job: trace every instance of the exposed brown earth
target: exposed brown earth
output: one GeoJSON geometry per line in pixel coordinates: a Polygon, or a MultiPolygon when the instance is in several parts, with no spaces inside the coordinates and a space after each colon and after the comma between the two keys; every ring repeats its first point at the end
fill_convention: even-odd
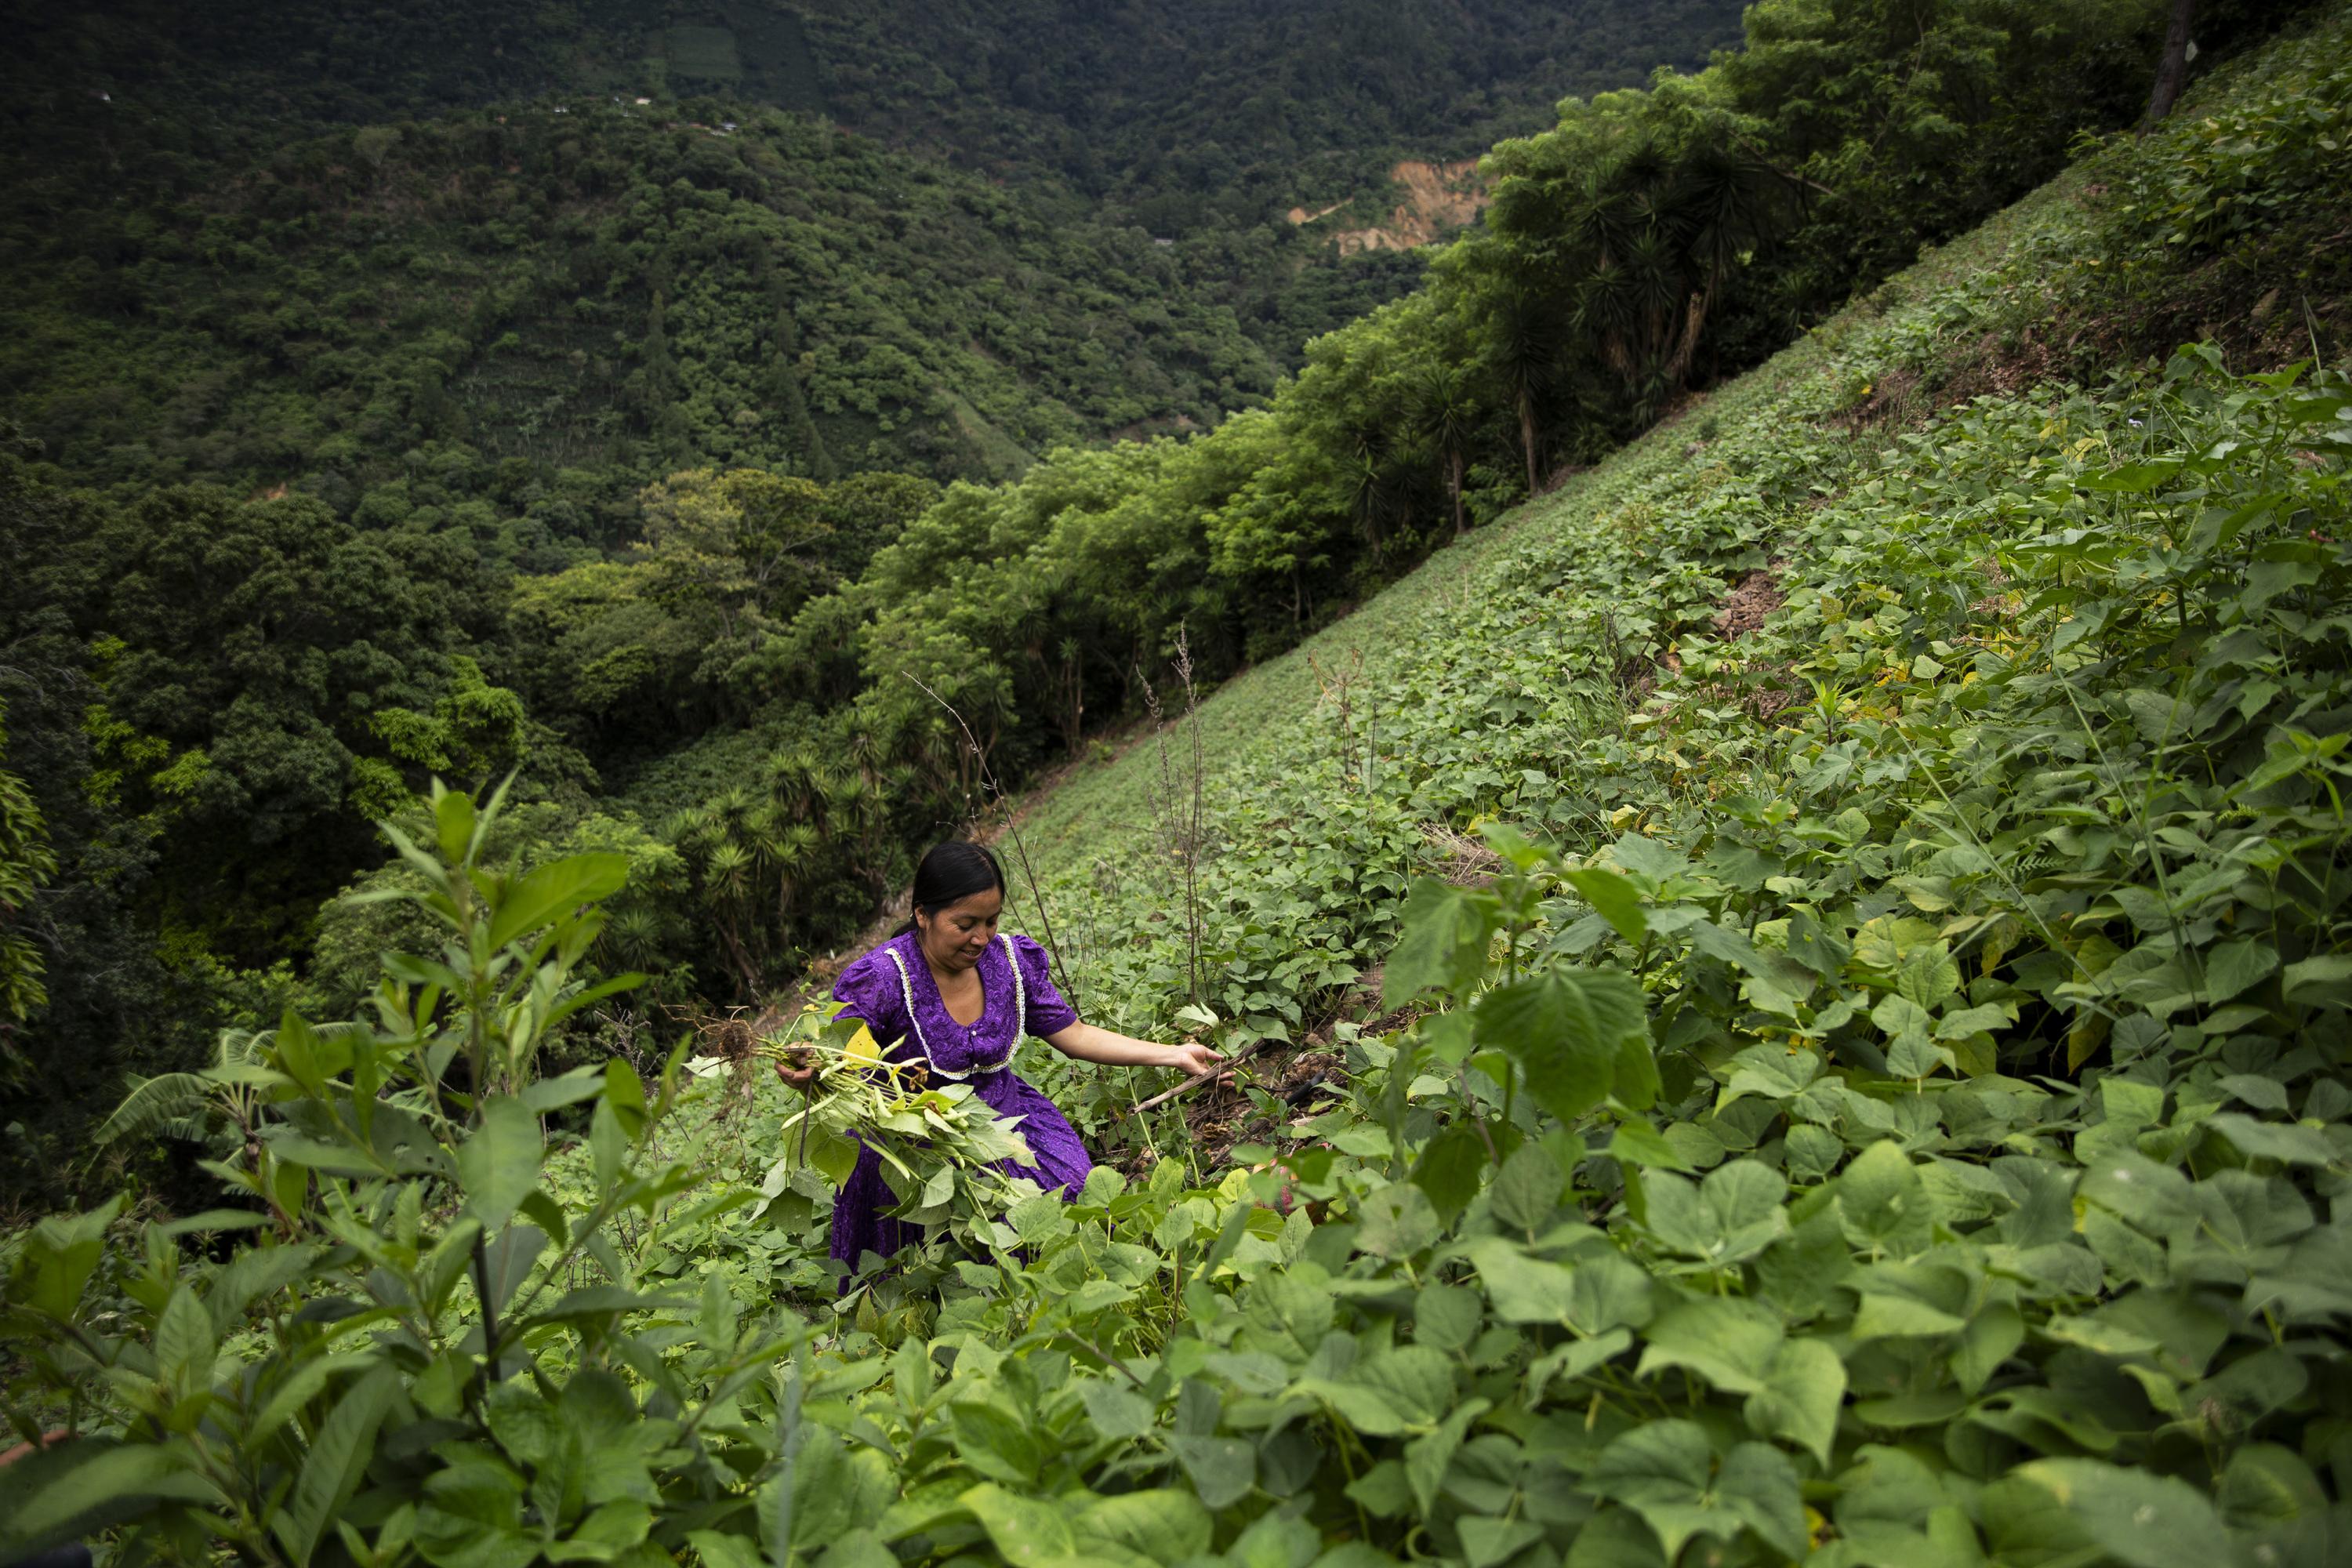
{"type": "MultiPolygon", "coordinates": [[[[1407,159],[1392,167],[1390,177],[1403,194],[1385,224],[1365,228],[1336,231],[1329,238],[1342,256],[1383,249],[1405,250],[1432,243],[1471,223],[1492,198],[1478,178],[1475,160],[1436,163],[1407,159]]],[[[1318,222],[1347,205],[1342,202],[1311,214],[1302,207],[1294,207],[1286,216],[1295,226],[1318,222]]]]}

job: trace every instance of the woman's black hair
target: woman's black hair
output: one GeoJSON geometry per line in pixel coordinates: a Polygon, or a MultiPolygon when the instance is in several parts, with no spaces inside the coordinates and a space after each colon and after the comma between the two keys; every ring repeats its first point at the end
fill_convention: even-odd
{"type": "Polygon", "coordinates": [[[1002,866],[992,850],[970,841],[951,840],[937,844],[926,852],[919,864],[913,882],[910,916],[893,935],[904,935],[918,930],[913,911],[932,915],[961,900],[992,889],[1003,890],[1006,886],[1002,866]]]}

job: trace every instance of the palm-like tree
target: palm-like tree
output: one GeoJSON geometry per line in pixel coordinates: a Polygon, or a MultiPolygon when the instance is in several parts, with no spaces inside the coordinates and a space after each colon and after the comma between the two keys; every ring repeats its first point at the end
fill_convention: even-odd
{"type": "Polygon", "coordinates": [[[1440,363],[1427,367],[1418,383],[1414,411],[1415,429],[1436,453],[1452,505],[1456,538],[1467,531],[1463,492],[1467,451],[1475,434],[1479,411],[1466,375],[1457,367],[1440,363]]]}
{"type": "Polygon", "coordinates": [[[1492,364],[1518,419],[1528,496],[1533,497],[1539,488],[1536,409],[1538,397],[1559,370],[1561,348],[1556,320],[1534,291],[1514,286],[1502,294],[1493,309],[1489,338],[1492,364]]]}

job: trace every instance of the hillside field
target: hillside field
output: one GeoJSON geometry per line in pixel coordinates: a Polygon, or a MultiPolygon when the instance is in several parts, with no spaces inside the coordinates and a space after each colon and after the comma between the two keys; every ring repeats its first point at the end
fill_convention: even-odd
{"type": "Polygon", "coordinates": [[[163,1221],[108,1205],[6,1237],[8,1410],[22,1429],[70,1419],[89,1436],[27,1458],[0,1559],[100,1527],[163,1557],[520,1568],[535,1562],[1344,1568],[1431,1561],[1477,1568],[2326,1568],[2352,1535],[2352,492],[2351,12],[2340,6],[2213,74],[2151,134],[2105,137],[2034,196],[1885,282],[1790,348],[1429,561],[1287,653],[1129,732],[1013,810],[1013,926],[1052,938],[1087,1016],[1138,1034],[1191,1030],[1244,1060],[1241,1083],[1136,1110],[1159,1080],[1024,1055],[1101,1162],[1070,1204],[994,1171],[1012,1137],[963,1088],[846,1068],[848,1030],[809,1014],[765,1043],[646,1023],[591,1066],[540,1069],[566,1017],[622,1016],[593,957],[620,855],[491,870],[494,806],[446,791],[402,851],[436,943],[387,963],[364,1019],[233,1035],[209,1075],[135,1095],[111,1128],[209,1130],[241,1207],[163,1221]],[[824,1221],[857,1133],[880,1147],[928,1239],[835,1294],[824,1221]],[[805,1102],[766,1071],[787,1045],[837,1059],[805,1102]]]}

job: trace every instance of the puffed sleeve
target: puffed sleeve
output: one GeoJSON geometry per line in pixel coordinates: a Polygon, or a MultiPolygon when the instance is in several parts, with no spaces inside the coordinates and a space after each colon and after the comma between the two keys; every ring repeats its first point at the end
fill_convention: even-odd
{"type": "Polygon", "coordinates": [[[843,1011],[865,1021],[877,1043],[887,1049],[907,1037],[910,1026],[898,971],[883,950],[878,948],[850,963],[837,977],[832,994],[844,1005],[843,1011]]]}
{"type": "Polygon", "coordinates": [[[1039,943],[1025,936],[1014,934],[1013,945],[1025,993],[1028,1033],[1038,1037],[1049,1037],[1079,1021],[1078,1015],[1053,983],[1050,956],[1039,943]]]}

